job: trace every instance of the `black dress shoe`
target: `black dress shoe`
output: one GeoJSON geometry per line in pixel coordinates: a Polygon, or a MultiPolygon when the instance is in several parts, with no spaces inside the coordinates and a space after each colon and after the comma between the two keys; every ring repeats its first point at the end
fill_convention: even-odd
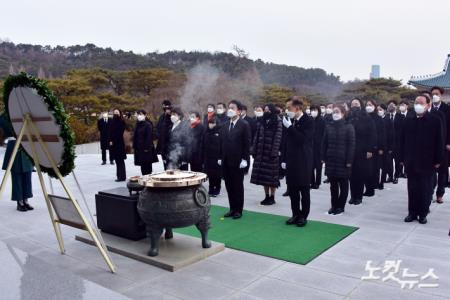
{"type": "Polygon", "coordinates": [[[386,183],[392,183],[393,181],[393,179],[392,178],[388,178],[386,182],[385,180],[386,183]]]}
{"type": "Polygon", "coordinates": [[[385,189],[384,188],[384,184],[382,183],[378,185],[378,189],[381,190],[385,189]]]}
{"type": "Polygon", "coordinates": [[[394,184],[398,184],[398,179],[396,178],[391,182],[394,184]]]}
{"type": "Polygon", "coordinates": [[[26,209],[29,210],[34,210],[34,207],[33,207],[29,204],[27,200],[24,200],[23,202],[26,209]]]}
{"type": "Polygon", "coordinates": [[[354,204],[355,203],[355,199],[351,198],[348,203],[350,204],[354,204]]]}
{"type": "Polygon", "coordinates": [[[289,192],[287,191],[283,193],[282,196],[285,197],[289,196],[289,192]]]}
{"type": "Polygon", "coordinates": [[[242,216],[243,215],[239,212],[236,212],[232,217],[232,219],[240,219],[242,216]]]}
{"type": "Polygon", "coordinates": [[[319,185],[315,184],[311,186],[311,189],[319,189],[319,185]]]}
{"type": "Polygon", "coordinates": [[[297,227],[303,227],[307,224],[307,220],[305,218],[301,217],[300,217],[297,222],[297,224],[296,222],[297,227]]]}
{"type": "Polygon", "coordinates": [[[23,201],[17,201],[17,210],[22,212],[26,212],[27,210],[26,206],[24,205],[23,201]]]}
{"type": "Polygon", "coordinates": [[[106,162],[104,160],[101,165],[106,165],[106,162]]]}
{"type": "Polygon", "coordinates": [[[342,208],[336,208],[334,212],[334,215],[339,215],[344,213],[344,209],[342,208]]]}
{"type": "Polygon", "coordinates": [[[115,182],[123,182],[127,180],[124,179],[116,179],[115,182]]]}
{"type": "Polygon", "coordinates": [[[333,216],[335,212],[335,208],[331,207],[333,208],[331,208],[328,210],[328,214],[331,214],[329,215],[333,214],[333,216]]]}
{"type": "Polygon", "coordinates": [[[418,220],[420,224],[426,224],[427,222],[427,218],[425,217],[419,217],[419,220],[418,220]]]}
{"type": "Polygon", "coordinates": [[[373,197],[375,194],[375,192],[373,191],[367,191],[362,195],[368,197],[373,197]]]}
{"type": "Polygon", "coordinates": [[[114,165],[114,162],[112,161],[109,163],[112,165],[114,165]]]}
{"type": "Polygon", "coordinates": [[[407,223],[415,221],[417,218],[415,216],[409,215],[404,219],[404,222],[408,222],[407,223]]]}
{"type": "Polygon", "coordinates": [[[362,203],[362,199],[354,199],[354,200],[353,204],[356,205],[360,205],[362,203]]]}
{"type": "Polygon", "coordinates": [[[264,200],[259,204],[263,205],[268,206],[272,205],[276,203],[274,199],[274,196],[272,196],[274,195],[270,196],[264,200]]]}
{"type": "Polygon", "coordinates": [[[324,180],[323,183],[329,183],[330,182],[328,178],[324,180]]]}
{"type": "Polygon", "coordinates": [[[299,216],[294,216],[290,218],[286,221],[287,226],[288,225],[292,225],[297,223],[298,217],[299,216]]]}
{"type": "Polygon", "coordinates": [[[226,218],[233,217],[234,216],[234,212],[230,211],[228,212],[223,216],[226,218]]]}

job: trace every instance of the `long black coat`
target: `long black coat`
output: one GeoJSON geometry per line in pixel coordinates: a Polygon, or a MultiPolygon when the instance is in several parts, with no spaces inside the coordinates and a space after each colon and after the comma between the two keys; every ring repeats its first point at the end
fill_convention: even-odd
{"type": "Polygon", "coordinates": [[[250,152],[251,136],[250,127],[246,121],[239,119],[234,127],[231,131],[229,129],[230,125],[230,121],[222,124],[221,129],[221,154],[222,166],[226,166],[230,168],[238,168],[242,160],[246,160],[249,165],[250,161],[250,152]]]}
{"type": "Polygon", "coordinates": [[[391,118],[391,114],[386,114],[384,118],[383,117],[383,122],[385,127],[386,137],[386,146],[385,148],[386,152],[393,151],[395,150],[396,140],[395,120],[396,116],[391,118]]]}
{"type": "Polygon", "coordinates": [[[377,139],[375,123],[372,119],[367,113],[363,111],[358,112],[352,112],[348,118],[348,122],[353,125],[355,132],[355,149],[354,162],[352,166],[352,174],[359,177],[364,178],[371,174],[371,165],[369,160],[367,157],[367,153],[370,152],[375,155],[374,150],[376,146],[377,139]]]}
{"type": "Polygon", "coordinates": [[[313,164],[313,146],[314,124],[314,120],[305,114],[297,121],[293,121],[293,125],[286,130],[286,138],[283,156],[281,161],[286,163],[286,181],[288,186],[299,187],[306,187],[310,185],[311,181],[311,176],[313,164]]]}
{"type": "Polygon", "coordinates": [[[110,151],[110,155],[111,159],[116,160],[123,160],[127,158],[124,140],[125,123],[123,119],[119,118],[113,118],[110,125],[108,138],[109,140],[108,144],[113,143],[109,147],[110,151]]]}
{"type": "Polygon", "coordinates": [[[396,113],[394,117],[394,139],[395,143],[394,150],[394,156],[397,160],[398,159],[401,146],[401,139],[400,139],[405,122],[406,118],[406,114],[398,113],[396,113]]]}
{"type": "Polygon", "coordinates": [[[439,118],[427,112],[420,118],[406,118],[404,129],[402,132],[401,141],[401,148],[399,157],[401,162],[403,162],[407,173],[421,174],[428,175],[436,171],[434,166],[441,163],[444,155],[444,140],[442,132],[442,127],[439,118]]]}
{"type": "Polygon", "coordinates": [[[160,115],[160,116],[157,123],[156,130],[157,147],[156,148],[157,153],[162,155],[164,160],[165,158],[165,151],[167,148],[167,143],[171,127],[172,127],[172,123],[169,115],[165,113],[164,113],[160,115]]]}
{"type": "Polygon", "coordinates": [[[182,163],[189,163],[189,157],[190,141],[191,139],[190,134],[189,127],[187,123],[183,121],[174,128],[169,131],[166,147],[163,153],[167,161],[169,168],[173,168],[177,169],[181,167],[182,163]]]}
{"type": "Polygon", "coordinates": [[[193,128],[190,128],[190,135],[191,139],[190,144],[190,158],[189,162],[193,164],[200,165],[202,164],[203,160],[203,138],[205,130],[205,127],[200,123],[193,128]]]}
{"type": "Polygon", "coordinates": [[[153,127],[150,121],[144,120],[146,121],[141,121],[137,122],[133,137],[134,161],[135,165],[139,166],[153,162],[153,158],[156,153],[153,153],[154,149],[153,144],[153,127]]]}
{"type": "Polygon", "coordinates": [[[203,141],[204,168],[207,175],[211,178],[220,178],[222,175],[222,167],[218,164],[218,160],[221,159],[220,146],[221,148],[221,137],[220,128],[216,127],[212,129],[209,128],[205,130],[203,141]]]}
{"type": "Polygon", "coordinates": [[[279,178],[279,154],[282,136],[282,122],[277,115],[273,115],[269,120],[263,119],[257,123],[257,129],[253,140],[252,153],[254,160],[250,183],[259,185],[273,187],[277,187],[280,185],[279,178]]]}
{"type": "MultiPolygon", "coordinates": [[[[434,116],[438,118],[440,121],[441,126],[442,130],[442,135],[444,143],[444,153],[446,152],[445,149],[446,139],[447,133],[446,120],[445,113],[440,110],[434,109],[429,113],[434,116]]],[[[447,167],[448,169],[448,156],[444,155],[439,168],[441,172],[448,172],[447,167]]]]}
{"type": "Polygon", "coordinates": [[[319,115],[315,118],[313,118],[314,122],[314,132],[313,153],[313,157],[314,165],[316,166],[320,166],[321,162],[322,155],[321,150],[322,152],[322,145],[325,132],[326,123],[324,117],[323,117],[319,115]]]}
{"type": "Polygon", "coordinates": [[[352,124],[347,124],[343,119],[338,121],[334,121],[326,127],[322,147],[322,159],[325,163],[325,173],[328,177],[333,178],[347,179],[350,178],[351,172],[351,167],[347,167],[347,164],[353,164],[355,148],[355,132],[352,124]]]}
{"type": "Polygon", "coordinates": [[[376,142],[374,150],[374,155],[378,155],[375,150],[382,150],[384,151],[386,147],[386,130],[385,125],[383,119],[375,112],[373,112],[368,114],[372,119],[375,125],[376,133],[376,142]]]}
{"type": "Polygon", "coordinates": [[[109,149],[109,145],[108,140],[110,139],[108,138],[109,132],[109,127],[111,120],[112,119],[107,119],[106,123],[105,120],[102,118],[97,121],[97,127],[100,134],[100,145],[102,150],[104,150],[109,149]]]}

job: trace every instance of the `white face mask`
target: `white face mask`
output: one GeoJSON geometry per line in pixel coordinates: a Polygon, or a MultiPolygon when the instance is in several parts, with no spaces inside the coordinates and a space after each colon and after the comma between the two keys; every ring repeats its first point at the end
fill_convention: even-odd
{"type": "Polygon", "coordinates": [[[258,117],[262,117],[264,113],[263,111],[255,111],[255,116],[258,117]]]}
{"type": "Polygon", "coordinates": [[[332,108],[326,108],[326,114],[332,114],[333,113],[332,108]]]}
{"type": "Polygon", "coordinates": [[[378,111],[378,116],[383,117],[385,114],[385,112],[381,110],[378,111]]]}
{"type": "Polygon", "coordinates": [[[295,116],[295,112],[292,112],[288,110],[286,110],[286,114],[288,118],[293,119],[295,116]]]}
{"type": "Polygon", "coordinates": [[[198,119],[194,117],[190,117],[190,122],[191,124],[196,122],[197,120],[198,119]]]}
{"type": "Polygon", "coordinates": [[[310,109],[306,109],[305,111],[307,115],[310,115],[311,113],[310,109]]]}
{"type": "Polygon", "coordinates": [[[171,117],[170,118],[172,123],[175,123],[179,121],[179,117],[175,115],[171,115],[171,117]]]}
{"type": "Polygon", "coordinates": [[[318,116],[318,111],[314,110],[315,111],[311,111],[311,115],[314,119],[315,118],[318,116]]]}
{"type": "Polygon", "coordinates": [[[108,114],[107,113],[103,113],[102,116],[104,118],[108,118],[108,114]]]}
{"type": "Polygon", "coordinates": [[[419,104],[415,104],[414,107],[415,112],[418,114],[423,114],[425,111],[425,107],[423,105],[419,104]]]}
{"type": "Polygon", "coordinates": [[[217,114],[223,114],[224,113],[224,109],[220,108],[217,109],[217,114]]]}
{"type": "Polygon", "coordinates": [[[433,95],[433,99],[432,97],[433,103],[439,103],[441,99],[440,100],[440,96],[436,95],[433,95]]]}
{"type": "Polygon", "coordinates": [[[371,113],[374,112],[375,108],[374,106],[366,106],[366,111],[367,113],[371,113]]]}
{"type": "Polygon", "coordinates": [[[321,106],[320,110],[322,114],[326,113],[326,108],[322,107],[321,106]]]}
{"type": "Polygon", "coordinates": [[[406,110],[406,106],[405,105],[401,105],[399,108],[400,112],[405,112],[406,110]]]}
{"type": "Polygon", "coordinates": [[[216,127],[216,124],[212,123],[209,123],[208,126],[211,130],[212,129],[216,127]]]}
{"type": "Polygon", "coordinates": [[[232,109],[228,109],[227,114],[227,115],[229,118],[233,118],[237,115],[236,111],[232,109]]]}
{"type": "Polygon", "coordinates": [[[210,113],[214,112],[214,108],[210,107],[209,108],[208,106],[207,111],[210,113]]]}
{"type": "Polygon", "coordinates": [[[139,114],[138,116],[137,114],[137,120],[140,121],[144,121],[145,119],[145,115],[143,115],[139,114]]]}
{"type": "Polygon", "coordinates": [[[342,119],[342,114],[340,113],[334,113],[333,112],[332,117],[334,121],[338,121],[342,119]]]}

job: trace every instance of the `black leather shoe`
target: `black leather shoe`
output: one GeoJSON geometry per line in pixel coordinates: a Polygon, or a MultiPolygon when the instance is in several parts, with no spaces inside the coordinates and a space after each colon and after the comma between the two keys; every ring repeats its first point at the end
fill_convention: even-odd
{"type": "Polygon", "coordinates": [[[115,182],[123,182],[127,180],[124,179],[116,179],[115,182]]]}
{"type": "Polygon", "coordinates": [[[34,207],[33,207],[29,204],[27,200],[24,200],[23,202],[26,209],[29,210],[34,210],[34,207]]]}
{"type": "Polygon", "coordinates": [[[289,196],[289,192],[287,191],[283,193],[282,196],[285,197],[289,196]]]}
{"type": "Polygon", "coordinates": [[[378,185],[378,190],[383,190],[384,188],[384,184],[382,183],[378,185]]]}
{"type": "Polygon", "coordinates": [[[112,161],[109,163],[112,165],[114,165],[114,162],[112,161]]]}
{"type": "Polygon", "coordinates": [[[276,203],[274,199],[274,196],[272,196],[274,195],[270,196],[266,199],[261,202],[260,204],[263,205],[268,206],[272,205],[276,203]]]}
{"type": "Polygon", "coordinates": [[[324,180],[323,183],[329,183],[329,179],[328,178],[324,180]]]}
{"type": "Polygon", "coordinates": [[[415,221],[417,218],[411,215],[408,215],[404,220],[404,222],[408,222],[407,223],[415,221]]]}
{"type": "Polygon", "coordinates": [[[299,216],[294,216],[290,218],[286,221],[287,226],[288,225],[292,225],[297,223],[298,217],[299,216]]]}
{"type": "Polygon", "coordinates": [[[355,199],[351,198],[348,203],[350,204],[354,204],[355,203],[355,199]]]}
{"type": "Polygon", "coordinates": [[[296,222],[297,227],[303,227],[307,224],[307,220],[304,218],[302,217],[298,219],[297,224],[296,222]]]}
{"type": "Polygon", "coordinates": [[[17,210],[22,212],[26,212],[27,210],[27,209],[23,201],[17,201],[17,210]]]}
{"type": "Polygon", "coordinates": [[[233,217],[234,216],[234,212],[230,211],[228,212],[223,216],[226,218],[233,217]]]}
{"type": "Polygon", "coordinates": [[[240,219],[242,216],[242,214],[238,212],[237,212],[231,217],[234,219],[240,219]]]}
{"type": "Polygon", "coordinates": [[[373,191],[367,191],[362,195],[368,197],[373,197],[375,194],[375,192],[373,191]]]}
{"type": "Polygon", "coordinates": [[[319,185],[318,185],[315,184],[311,186],[311,189],[319,189],[319,185]]]}
{"type": "Polygon", "coordinates": [[[425,217],[419,217],[419,220],[418,220],[420,224],[426,224],[427,222],[427,218],[425,217]]]}
{"type": "Polygon", "coordinates": [[[333,207],[329,209],[328,214],[331,214],[329,215],[333,214],[334,216],[335,211],[335,207],[334,209],[333,207]]]}
{"type": "Polygon", "coordinates": [[[396,178],[391,182],[394,184],[398,184],[398,179],[396,178]]]}
{"type": "Polygon", "coordinates": [[[356,205],[360,205],[362,203],[362,199],[354,199],[354,200],[353,204],[356,205]]]}
{"type": "Polygon", "coordinates": [[[342,208],[336,208],[334,212],[334,215],[339,215],[344,213],[344,209],[342,208]]]}
{"type": "Polygon", "coordinates": [[[106,162],[104,160],[101,165],[106,165],[106,162]]]}

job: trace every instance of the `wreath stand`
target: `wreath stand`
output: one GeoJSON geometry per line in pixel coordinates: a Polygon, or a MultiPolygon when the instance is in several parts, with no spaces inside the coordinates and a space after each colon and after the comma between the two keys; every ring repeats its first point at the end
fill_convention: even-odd
{"type": "MultiPolygon", "coordinates": [[[[29,156],[33,159],[48,210],[51,221],[59,246],[61,254],[65,254],[65,249],[60,227],[60,224],[84,230],[88,232],[106,263],[112,273],[115,273],[115,267],[108,253],[108,250],[94,222],[86,202],[85,203],[94,226],[90,224],[79,204],[67,185],[55,159],[47,143],[56,143],[61,141],[57,135],[41,134],[38,126],[39,122],[55,122],[51,113],[46,117],[33,117],[30,113],[31,109],[26,110],[21,107],[20,111],[24,113],[21,118],[16,116],[10,119],[18,132],[17,124],[23,123],[20,130],[3,178],[0,187],[0,198],[3,193],[14,162],[15,158],[22,143],[26,143],[26,147],[22,146],[29,156]],[[68,198],[48,194],[41,166],[44,165],[43,160],[50,164],[51,169],[54,173],[55,177],[59,180],[68,198]]],[[[72,170],[76,182],[82,194],[81,188],[72,170]]],[[[51,191],[53,188],[50,180],[51,191]]],[[[85,201],[84,194],[81,195],[85,201]]],[[[27,100],[23,99],[26,105],[27,100]]]]}

